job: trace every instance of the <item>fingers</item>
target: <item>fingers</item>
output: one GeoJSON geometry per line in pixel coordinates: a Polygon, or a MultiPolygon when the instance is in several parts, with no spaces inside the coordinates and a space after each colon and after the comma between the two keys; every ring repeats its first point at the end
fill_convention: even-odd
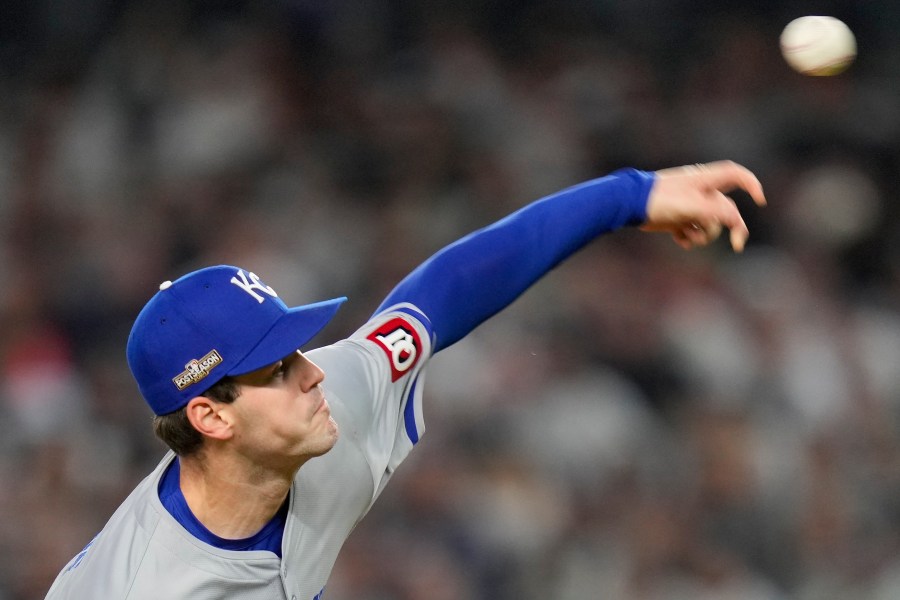
{"type": "Polygon", "coordinates": [[[744,167],[732,161],[719,161],[706,164],[696,165],[697,175],[711,191],[711,196],[715,201],[715,208],[708,217],[710,222],[701,222],[702,227],[709,232],[715,231],[717,238],[722,226],[729,230],[730,244],[735,252],[742,252],[749,237],[749,231],[739,210],[733,200],[723,193],[738,188],[745,190],[759,206],[764,206],[766,201],[761,184],[754,174],[744,167]]]}
{"type": "Polygon", "coordinates": [[[749,237],[749,231],[735,203],[727,196],[720,192],[714,192],[716,207],[702,216],[679,228],[674,234],[675,241],[682,247],[691,248],[705,246],[718,239],[724,228],[729,230],[730,244],[735,252],[742,252],[749,237]]]}
{"type": "Polygon", "coordinates": [[[749,230],[739,210],[733,200],[720,191],[715,193],[717,205],[716,216],[717,224],[728,229],[730,242],[732,247],[735,252],[742,252],[749,237],[749,230]]]}
{"type": "Polygon", "coordinates": [[[673,232],[673,238],[682,248],[689,249],[696,247],[706,246],[717,240],[722,231],[722,225],[717,222],[711,222],[704,226],[696,222],[693,222],[688,225],[681,228],[673,232]]]}
{"type": "Polygon", "coordinates": [[[730,242],[732,247],[735,252],[739,253],[743,252],[747,240],[749,236],[749,232],[745,225],[742,227],[735,227],[730,229],[730,242]]]}
{"type": "Polygon", "coordinates": [[[747,192],[758,206],[763,206],[767,203],[761,183],[758,179],[750,170],[735,162],[726,160],[696,165],[697,176],[701,178],[706,185],[721,192],[727,192],[738,188],[747,192]]]}
{"type": "Polygon", "coordinates": [[[647,207],[647,221],[642,228],[647,231],[668,231],[673,237],[675,242],[685,248],[707,245],[719,237],[724,229],[728,229],[730,242],[734,251],[742,252],[749,236],[749,231],[736,204],[726,193],[739,189],[748,193],[757,205],[765,206],[766,200],[760,181],[750,170],[732,161],[726,160],[673,168],[657,171],[657,180],[651,191],[647,207]]]}
{"type": "Polygon", "coordinates": [[[678,230],[672,233],[672,237],[676,244],[680,246],[683,250],[689,250],[694,247],[694,243],[689,239],[686,231],[682,229],[683,230],[678,230]]]}

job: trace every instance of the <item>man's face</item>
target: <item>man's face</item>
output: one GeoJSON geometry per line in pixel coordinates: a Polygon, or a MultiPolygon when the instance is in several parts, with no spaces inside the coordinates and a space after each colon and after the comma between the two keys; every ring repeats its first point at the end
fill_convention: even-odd
{"type": "Polygon", "coordinates": [[[225,409],[232,412],[234,433],[232,448],[261,468],[286,469],[292,473],[308,459],[328,452],[338,440],[338,429],[320,385],[324,378],[324,372],[301,353],[297,351],[272,365],[234,378],[239,387],[239,397],[225,409]]]}

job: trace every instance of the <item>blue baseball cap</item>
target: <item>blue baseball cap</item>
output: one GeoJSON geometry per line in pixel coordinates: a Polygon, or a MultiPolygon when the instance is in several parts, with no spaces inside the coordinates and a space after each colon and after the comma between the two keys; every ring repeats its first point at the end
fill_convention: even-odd
{"type": "Polygon", "coordinates": [[[289,309],[272,288],[263,283],[255,273],[233,266],[221,265],[201,269],[187,274],[173,282],[166,281],[140,312],[129,335],[126,351],[128,364],[144,398],[157,416],[179,410],[191,399],[203,393],[224,377],[248,373],[280,360],[308,342],[330,321],[346,298],[338,298],[289,309]]]}

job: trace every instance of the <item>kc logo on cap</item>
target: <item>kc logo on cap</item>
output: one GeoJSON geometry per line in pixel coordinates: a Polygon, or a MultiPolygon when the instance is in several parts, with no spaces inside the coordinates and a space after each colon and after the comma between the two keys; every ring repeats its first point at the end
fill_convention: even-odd
{"type": "Polygon", "coordinates": [[[166,282],[140,312],[129,336],[126,352],[129,366],[144,398],[156,414],[161,415],[180,409],[193,397],[200,395],[224,377],[244,374],[274,363],[302,347],[328,323],[346,297],[290,308],[253,272],[233,266],[220,265],[191,272],[171,283],[166,282]]]}
{"type": "Polygon", "coordinates": [[[269,295],[271,297],[277,297],[276,292],[269,286],[263,284],[255,273],[251,272],[247,275],[242,269],[238,269],[236,276],[231,278],[230,282],[236,285],[245,291],[261,303],[265,300],[261,295],[257,294],[255,290],[258,290],[269,295]]]}

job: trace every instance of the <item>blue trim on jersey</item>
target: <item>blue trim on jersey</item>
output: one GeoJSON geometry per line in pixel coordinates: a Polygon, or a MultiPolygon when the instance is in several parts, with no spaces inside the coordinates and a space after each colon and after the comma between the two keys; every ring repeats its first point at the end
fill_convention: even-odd
{"type": "Polygon", "coordinates": [[[415,394],[418,383],[418,376],[411,383],[404,410],[404,421],[406,433],[414,446],[419,440],[419,435],[416,422],[415,405],[415,394]]]}
{"type": "Polygon", "coordinates": [[[81,563],[87,554],[89,550],[96,541],[100,534],[98,533],[74,558],[69,566],[66,568],[65,572],[68,572],[78,567],[81,563]]]}
{"type": "MultiPolygon", "coordinates": [[[[404,425],[408,437],[414,446],[420,439],[416,418],[415,394],[419,381],[418,376],[411,382],[404,409],[404,425]]],[[[424,326],[433,347],[434,339],[434,334],[431,320],[422,312],[415,307],[404,303],[397,305],[381,305],[384,307],[378,312],[383,313],[404,313],[414,318],[424,326]]]]}
{"type": "Polygon", "coordinates": [[[415,318],[423,324],[430,337],[433,332],[433,328],[431,320],[422,312],[410,306],[398,306],[395,311],[405,313],[415,318]]]}
{"type": "Polygon", "coordinates": [[[240,539],[232,539],[222,538],[209,531],[196,517],[190,509],[180,488],[180,463],[177,456],[167,468],[160,481],[158,488],[159,497],[166,510],[190,533],[199,540],[220,549],[238,551],[266,550],[274,553],[280,558],[284,528],[286,523],[289,503],[287,499],[273,518],[258,532],[252,536],[240,539]]]}
{"type": "Polygon", "coordinates": [[[380,313],[387,313],[391,312],[398,313],[404,313],[413,317],[425,327],[429,340],[433,340],[434,335],[432,322],[427,315],[415,307],[405,303],[394,305],[389,305],[383,303],[378,312],[373,315],[373,318],[380,313]]]}
{"type": "Polygon", "coordinates": [[[536,201],[504,218],[449,245],[424,262],[399,283],[374,313],[381,313],[388,307],[408,303],[420,308],[431,320],[435,340],[433,354],[451,345],[512,302],[534,283],[566,258],[603,233],[626,226],[640,224],[646,220],[646,205],[655,177],[653,173],[624,168],[606,177],[585,182],[536,201]]]}

